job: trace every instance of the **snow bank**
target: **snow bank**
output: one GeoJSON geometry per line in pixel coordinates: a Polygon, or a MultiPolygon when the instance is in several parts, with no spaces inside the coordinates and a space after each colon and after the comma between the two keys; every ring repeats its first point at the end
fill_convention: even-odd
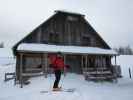
{"type": "Polygon", "coordinates": [[[0,65],[5,66],[12,64],[15,64],[15,60],[16,62],[15,58],[12,58],[0,57],[0,65]]]}
{"type": "Polygon", "coordinates": [[[8,58],[13,57],[13,54],[11,49],[9,48],[0,48],[0,57],[7,57],[8,58]]]}
{"type": "Polygon", "coordinates": [[[54,75],[48,75],[48,78],[43,77],[45,76],[30,78],[31,84],[27,85],[22,88],[19,88],[19,85],[14,86],[13,80],[7,82],[3,82],[5,72],[9,71],[11,72],[15,70],[15,65],[5,66],[6,67],[0,66],[0,100],[107,100],[132,100],[133,98],[133,79],[130,79],[128,76],[128,71],[125,71],[125,69],[128,69],[128,66],[133,64],[132,61],[133,56],[119,56],[117,59],[117,63],[121,65],[123,74],[124,77],[119,79],[118,82],[119,83],[100,82],[94,83],[96,82],[91,82],[85,81],[83,76],[82,75],[72,74],[68,73],[65,78],[62,74],[61,82],[60,80],[60,86],[62,86],[64,88],[76,88],[76,90],[74,93],[60,92],[51,92],[43,94],[40,93],[40,91],[45,90],[51,91],[54,80],[54,75]]]}
{"type": "Polygon", "coordinates": [[[85,81],[82,75],[71,74],[67,74],[67,75],[64,79],[63,75],[60,84],[63,88],[76,88],[76,90],[74,93],[60,92],[51,92],[42,94],[40,91],[45,90],[51,91],[54,79],[54,75],[50,76],[47,77],[49,78],[39,77],[33,78],[29,81],[31,81],[31,84],[26,86],[23,87],[25,88],[19,88],[19,85],[13,86],[13,81],[1,84],[1,87],[0,87],[2,91],[0,91],[0,100],[45,100],[43,99],[50,100],[107,100],[105,99],[112,100],[132,100],[133,96],[132,94],[133,92],[133,81],[128,79],[119,79],[119,81],[118,83],[114,83],[100,82],[99,83],[89,82],[85,81]]]}
{"type": "Polygon", "coordinates": [[[0,48],[0,65],[7,65],[15,63],[15,58],[13,56],[12,50],[9,48],[0,48]]]}
{"type": "Polygon", "coordinates": [[[132,62],[133,58],[133,55],[120,55],[122,56],[118,56],[117,59],[117,64],[121,66],[122,70],[122,73],[124,77],[129,77],[129,67],[131,69],[132,75],[133,77],[133,60],[132,62]]]}

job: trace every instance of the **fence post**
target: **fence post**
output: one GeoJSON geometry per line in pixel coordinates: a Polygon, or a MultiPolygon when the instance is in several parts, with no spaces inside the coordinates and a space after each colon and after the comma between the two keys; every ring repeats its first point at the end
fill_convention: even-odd
{"type": "Polygon", "coordinates": [[[132,78],[130,66],[129,69],[129,77],[132,78]]]}

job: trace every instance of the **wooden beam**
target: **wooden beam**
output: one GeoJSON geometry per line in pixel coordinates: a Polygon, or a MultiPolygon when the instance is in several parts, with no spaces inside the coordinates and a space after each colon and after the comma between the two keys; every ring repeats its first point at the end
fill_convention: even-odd
{"type": "Polygon", "coordinates": [[[42,68],[44,76],[45,76],[45,54],[42,54],[42,68]]]}
{"type": "Polygon", "coordinates": [[[103,58],[104,57],[100,56],[101,62],[101,68],[102,66],[101,70],[102,75],[103,73],[103,58]]]}
{"type": "Polygon", "coordinates": [[[70,29],[70,24],[71,23],[67,22],[67,26],[68,34],[68,42],[70,46],[71,42],[71,29],[70,31],[71,27],[70,29]]]}
{"type": "Polygon", "coordinates": [[[45,63],[45,78],[47,78],[48,70],[48,61],[47,54],[44,55],[45,63]]]}
{"type": "Polygon", "coordinates": [[[30,54],[25,53],[25,56],[28,57],[35,58],[33,57],[37,58],[40,58],[41,56],[41,54],[29,53],[30,54]]]}
{"type": "Polygon", "coordinates": [[[42,33],[41,26],[38,30],[37,38],[37,42],[40,43],[41,41],[42,33]]]}
{"type": "Polygon", "coordinates": [[[23,71],[23,54],[20,54],[20,87],[23,88],[23,79],[22,75],[23,71]]]}
{"type": "Polygon", "coordinates": [[[115,67],[117,65],[116,58],[116,54],[115,57],[115,67]]]}
{"type": "Polygon", "coordinates": [[[82,74],[84,70],[83,58],[85,56],[81,55],[81,64],[82,74]]]}
{"type": "MultiPolygon", "coordinates": [[[[14,85],[16,85],[17,81],[18,80],[19,80],[19,74],[20,64],[19,60],[20,62],[20,56],[18,55],[16,55],[16,64],[15,75],[16,77],[14,81],[14,85]]],[[[18,82],[19,82],[20,81],[18,81],[18,82]]]]}
{"type": "Polygon", "coordinates": [[[87,64],[88,58],[86,54],[85,59],[85,67],[87,70],[87,64]]]}
{"type": "Polygon", "coordinates": [[[101,66],[103,69],[103,57],[102,56],[100,57],[101,61],[101,66]]]}

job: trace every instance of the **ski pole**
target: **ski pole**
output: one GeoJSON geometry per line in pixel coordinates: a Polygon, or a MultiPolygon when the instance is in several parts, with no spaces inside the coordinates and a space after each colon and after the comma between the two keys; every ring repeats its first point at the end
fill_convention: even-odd
{"type": "Polygon", "coordinates": [[[61,80],[60,85],[62,88],[64,80],[65,78],[65,76],[64,74],[62,79],[61,80]]]}

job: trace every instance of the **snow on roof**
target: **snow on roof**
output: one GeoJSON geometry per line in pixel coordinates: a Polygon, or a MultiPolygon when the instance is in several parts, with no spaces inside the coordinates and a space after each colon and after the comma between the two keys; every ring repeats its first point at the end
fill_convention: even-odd
{"type": "Polygon", "coordinates": [[[82,14],[74,11],[70,11],[65,9],[61,10],[55,10],[55,12],[59,12],[72,14],[79,15],[84,16],[86,16],[82,14]]]}
{"type": "Polygon", "coordinates": [[[0,57],[13,57],[13,54],[11,49],[9,48],[0,48],[0,57]]]}
{"type": "Polygon", "coordinates": [[[94,47],[89,47],[73,46],[63,46],[55,45],[43,44],[27,43],[23,43],[19,45],[17,49],[18,51],[22,51],[35,52],[46,52],[53,53],[60,52],[70,54],[97,54],[101,55],[99,54],[104,55],[117,55],[117,54],[114,50],[110,49],[105,49],[94,47]]]}

